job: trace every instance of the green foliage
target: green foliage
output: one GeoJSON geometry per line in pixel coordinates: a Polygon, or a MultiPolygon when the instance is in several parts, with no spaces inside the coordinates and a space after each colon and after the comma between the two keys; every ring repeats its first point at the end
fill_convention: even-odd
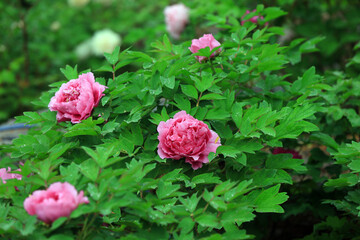
{"type": "MultiPolygon", "coordinates": [[[[158,5],[143,8],[144,1],[126,2],[120,19],[133,18],[130,26],[115,20],[116,8],[101,6],[106,14],[97,16],[94,12],[101,4],[94,1],[82,10],[85,17],[93,19],[87,30],[69,28],[72,43],[84,40],[94,31],[100,28],[99,22],[107,22],[119,33],[125,33],[122,47],[117,47],[100,60],[95,58],[75,65],[74,56],[59,55],[60,77],[50,71],[47,83],[58,81],[50,85],[51,89],[33,103],[40,108],[47,108],[50,99],[63,83],[93,69],[97,82],[107,86],[102,98],[90,117],[77,124],[56,121],[56,112],[44,111],[39,112],[25,111],[22,116],[16,117],[16,122],[32,126],[28,134],[19,136],[11,145],[2,147],[0,167],[21,168],[22,181],[11,179],[0,185],[0,237],[7,239],[222,239],[276,238],[276,229],[270,229],[278,221],[288,222],[294,216],[311,216],[314,229],[299,236],[305,239],[346,239],[356,235],[358,230],[350,231],[357,224],[360,214],[358,185],[360,168],[359,151],[359,77],[355,74],[359,63],[357,52],[348,62],[346,71],[328,71],[322,76],[322,68],[311,66],[304,54],[319,51],[330,57],[344,42],[327,49],[324,37],[305,34],[307,30],[297,25],[296,30],[303,38],[296,38],[280,44],[276,42],[285,31],[274,24],[292,16],[288,4],[299,4],[294,1],[279,1],[283,8],[258,5],[255,11],[243,17],[246,9],[231,1],[210,1],[197,0],[184,2],[192,9],[190,27],[177,42],[164,35],[163,15],[154,13],[166,6],[169,1],[160,1],[158,5]],[[194,171],[184,160],[161,159],[157,153],[158,139],[157,125],[183,110],[203,122],[219,135],[220,147],[208,156],[210,162],[194,171]],[[23,201],[36,190],[47,188],[52,182],[70,182],[78,191],[83,190],[91,203],[81,205],[68,217],[60,218],[50,225],[43,224],[24,210],[23,201]],[[208,32],[216,28],[218,33],[213,35],[222,45],[218,48],[205,48],[193,55],[188,49],[195,32],[208,32]],[[303,159],[297,159],[290,153],[272,154],[274,147],[301,150],[303,159]],[[264,16],[256,24],[246,21],[255,16],[264,16]],[[199,63],[194,56],[205,56],[209,60],[199,63]],[[139,22],[146,22],[146,28],[139,27],[139,22]],[[214,57],[210,56],[216,51],[220,52],[214,57]]],[[[0,70],[0,84],[14,84],[22,60],[9,61],[9,69],[0,70]]],[[[80,10],[70,9],[61,21],[65,26],[81,20],[77,16],[80,10]]],[[[39,2],[29,13],[27,21],[33,28],[34,15],[47,7],[49,3],[39,2]]],[[[47,49],[35,44],[30,51],[40,51],[33,63],[40,62],[47,49]]],[[[58,48],[69,49],[71,44],[63,42],[58,48]]],[[[332,5],[324,2],[323,9],[333,9],[332,5]]],[[[66,3],[55,3],[60,9],[66,3]]],[[[40,72],[46,72],[47,61],[40,72]]],[[[6,9],[15,8],[11,4],[6,9]]]]}

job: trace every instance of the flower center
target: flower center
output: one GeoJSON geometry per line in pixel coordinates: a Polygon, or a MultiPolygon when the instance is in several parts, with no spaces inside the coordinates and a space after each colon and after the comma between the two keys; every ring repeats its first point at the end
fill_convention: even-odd
{"type": "Polygon", "coordinates": [[[48,198],[51,198],[55,200],[56,201],[60,200],[59,199],[59,194],[54,192],[51,192],[48,196],[48,198]]]}
{"type": "Polygon", "coordinates": [[[79,87],[71,87],[68,89],[66,89],[63,91],[65,100],[67,102],[72,101],[78,99],[79,94],[80,96],[80,92],[78,88],[79,87]]]}

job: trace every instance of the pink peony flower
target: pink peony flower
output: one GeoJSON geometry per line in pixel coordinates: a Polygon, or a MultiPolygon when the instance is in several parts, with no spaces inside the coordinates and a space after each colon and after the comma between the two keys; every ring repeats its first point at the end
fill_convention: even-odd
{"type": "MultiPolygon", "coordinates": [[[[256,24],[257,23],[259,18],[262,20],[265,18],[262,16],[254,16],[250,18],[251,19],[241,21],[241,25],[245,24],[244,23],[249,21],[256,24]]],[[[251,13],[248,9],[245,14],[242,17],[242,19],[247,15],[251,13]]],[[[251,12],[256,12],[256,9],[255,9],[251,12]]],[[[268,25],[268,23],[265,23],[265,25],[268,25]]]]}
{"type": "Polygon", "coordinates": [[[103,91],[105,90],[106,86],[100,84],[95,81],[93,73],[89,72],[81,75],[80,74],[78,79],[73,79],[68,82],[63,84],[55,95],[51,100],[48,106],[51,111],[57,111],[57,115],[56,117],[58,122],[67,121],[71,120],[72,123],[78,123],[82,120],[87,119],[91,114],[93,108],[97,106],[102,96],[104,96],[103,91]]]}
{"type": "Polygon", "coordinates": [[[37,215],[38,219],[48,224],[52,223],[57,219],[61,217],[69,217],[72,212],[77,208],[79,204],[85,203],[89,203],[88,198],[83,196],[83,190],[78,193],[74,186],[66,182],[65,183],[57,182],[50,185],[50,187],[46,190],[39,190],[35,191],[32,195],[25,199],[24,203],[24,207],[28,214],[33,215],[37,215]]]}
{"type": "Polygon", "coordinates": [[[185,157],[185,162],[190,163],[194,170],[201,168],[203,163],[209,163],[208,156],[210,152],[216,152],[217,147],[221,145],[218,134],[208,128],[208,127],[205,123],[194,118],[184,111],[179,111],[173,118],[159,124],[157,130],[159,133],[158,140],[159,138],[158,153],[162,159],[167,158],[178,160],[185,157]]]}
{"type": "MultiPolygon", "coordinates": [[[[189,47],[189,49],[192,53],[196,53],[201,49],[208,47],[211,49],[209,50],[211,50],[221,45],[220,44],[215,38],[214,38],[212,34],[204,34],[203,37],[202,37],[198,39],[193,39],[192,42],[191,47],[189,47]]],[[[204,56],[195,56],[198,60],[200,63],[207,58],[204,56]]],[[[217,53],[221,51],[219,48],[216,52],[217,53]]],[[[215,56],[215,53],[214,53],[210,56],[213,57],[215,56]]]]}
{"type": "MultiPolygon", "coordinates": [[[[14,173],[8,173],[12,170],[11,169],[9,166],[6,170],[6,168],[1,168],[0,171],[0,178],[1,178],[3,183],[5,184],[7,182],[4,180],[11,179],[16,179],[20,180],[22,179],[22,175],[14,173]]],[[[18,171],[22,171],[19,169],[15,170],[18,171]]]]}
{"type": "Polygon", "coordinates": [[[289,153],[293,155],[293,159],[302,159],[302,157],[297,151],[283,148],[279,147],[278,147],[273,150],[272,154],[282,154],[289,153]]]}
{"type": "Polygon", "coordinates": [[[167,6],[164,10],[165,20],[167,28],[167,30],[174,39],[178,39],[180,36],[186,25],[189,21],[189,10],[184,4],[180,3],[181,4],[170,5],[172,6],[167,6]]]}

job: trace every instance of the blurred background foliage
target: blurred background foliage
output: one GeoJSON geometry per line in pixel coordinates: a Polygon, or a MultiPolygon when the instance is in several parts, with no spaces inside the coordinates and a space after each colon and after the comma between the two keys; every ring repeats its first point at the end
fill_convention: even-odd
{"type": "MultiPolygon", "coordinates": [[[[10,118],[32,108],[30,103],[34,99],[38,98],[41,92],[48,89],[49,84],[63,79],[59,69],[67,64],[73,66],[77,64],[79,69],[83,70],[90,67],[103,66],[105,58],[93,55],[83,57],[78,53],[80,45],[90,39],[99,30],[110,29],[122,38],[121,49],[130,48],[134,50],[148,51],[151,47],[151,43],[163,36],[166,31],[163,10],[167,6],[178,2],[167,0],[152,1],[144,0],[63,0],[50,1],[32,0],[6,0],[0,2],[0,29],[1,33],[0,44],[0,95],[2,100],[0,104],[0,123],[10,118]]],[[[316,66],[317,71],[321,73],[330,69],[335,70],[345,70],[346,61],[353,56],[353,48],[360,38],[360,18],[359,9],[360,5],[359,1],[333,0],[270,0],[260,1],[206,0],[184,0],[183,3],[190,8],[190,22],[181,36],[175,43],[186,41],[196,38],[207,32],[217,32],[216,26],[208,24],[209,16],[223,16],[240,18],[247,9],[255,9],[257,4],[263,3],[265,7],[278,6],[288,13],[269,24],[284,27],[284,35],[278,39],[273,40],[285,45],[297,38],[312,39],[309,45],[316,44],[318,51],[313,53],[314,48],[310,47],[312,53],[301,56],[296,46],[289,54],[292,65],[285,72],[298,75],[310,66],[316,66]]],[[[359,68],[354,65],[346,69],[353,77],[359,73],[359,68]]],[[[136,65],[131,64],[121,71],[138,69],[136,65]]],[[[354,63],[360,63],[360,55],[353,59],[354,63]]],[[[301,52],[307,52],[306,48],[301,52]]]]}

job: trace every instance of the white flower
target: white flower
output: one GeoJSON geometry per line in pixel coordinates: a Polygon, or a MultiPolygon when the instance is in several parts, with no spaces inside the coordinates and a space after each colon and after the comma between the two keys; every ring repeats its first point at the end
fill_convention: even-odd
{"type": "Polygon", "coordinates": [[[189,21],[189,10],[184,4],[180,3],[175,5],[167,6],[164,11],[165,17],[165,21],[167,26],[167,30],[173,38],[177,39],[179,38],[181,33],[184,29],[186,25],[189,21]]]}
{"type": "Polygon", "coordinates": [[[60,22],[56,21],[55,21],[50,25],[50,29],[53,31],[56,31],[60,29],[61,25],[60,22]]]}
{"type": "Polygon", "coordinates": [[[91,0],[68,0],[68,4],[73,7],[81,7],[86,5],[91,0]]]}
{"type": "Polygon", "coordinates": [[[6,47],[6,46],[2,44],[1,46],[0,44],[0,52],[5,52],[7,48],[6,47]]]}
{"type": "Polygon", "coordinates": [[[76,47],[75,52],[78,58],[80,59],[84,59],[88,58],[91,54],[92,53],[91,44],[91,39],[90,39],[83,42],[76,47]]]}
{"type": "Polygon", "coordinates": [[[97,31],[92,38],[91,43],[92,50],[94,54],[99,56],[103,55],[104,52],[109,53],[113,51],[115,47],[120,45],[121,43],[121,38],[119,35],[108,29],[104,29],[106,30],[97,31]]]}

